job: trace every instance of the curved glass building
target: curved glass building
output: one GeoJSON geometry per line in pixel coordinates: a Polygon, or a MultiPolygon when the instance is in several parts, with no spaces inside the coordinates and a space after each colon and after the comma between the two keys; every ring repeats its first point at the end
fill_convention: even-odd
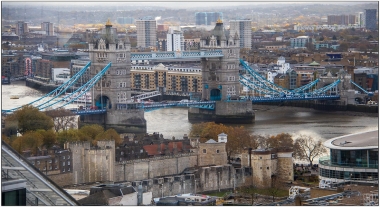
{"type": "Polygon", "coordinates": [[[343,182],[350,181],[372,183],[378,183],[378,163],[379,159],[378,148],[379,137],[378,130],[371,131],[347,135],[330,139],[324,142],[324,146],[330,149],[330,156],[319,158],[319,171],[320,179],[322,180],[340,183],[343,182]]]}

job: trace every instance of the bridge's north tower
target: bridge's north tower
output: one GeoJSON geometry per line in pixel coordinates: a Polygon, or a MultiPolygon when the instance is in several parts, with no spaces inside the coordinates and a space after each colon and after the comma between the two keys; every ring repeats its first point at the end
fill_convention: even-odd
{"type": "Polygon", "coordinates": [[[202,99],[205,100],[216,101],[215,110],[211,111],[211,110],[195,108],[190,108],[188,114],[189,120],[198,120],[213,121],[225,123],[231,122],[234,123],[252,123],[254,120],[254,114],[252,108],[252,103],[249,101],[238,101],[240,89],[239,76],[239,62],[240,42],[238,34],[229,34],[224,30],[223,23],[219,18],[214,29],[209,36],[203,36],[201,39],[201,49],[210,51],[217,50],[222,51],[223,57],[211,58],[201,58],[202,70],[202,99]]]}
{"type": "Polygon", "coordinates": [[[130,51],[130,44],[128,36],[124,39],[118,38],[116,28],[112,28],[111,22],[108,20],[105,27],[99,32],[99,36],[89,43],[89,54],[91,62],[90,73],[93,77],[111,62],[111,66],[101,79],[96,83],[91,91],[92,97],[92,105],[103,109],[107,109],[107,113],[99,115],[87,115],[81,120],[86,124],[104,124],[106,128],[113,128],[120,133],[131,132],[140,133],[138,132],[146,133],[146,121],[144,118],[144,111],[141,109],[137,109],[136,104],[131,100],[130,73],[131,68],[130,51]]]}

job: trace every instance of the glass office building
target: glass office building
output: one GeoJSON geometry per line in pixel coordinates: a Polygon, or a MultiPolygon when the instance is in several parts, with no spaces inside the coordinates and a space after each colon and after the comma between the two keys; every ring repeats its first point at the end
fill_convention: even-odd
{"type": "Polygon", "coordinates": [[[371,131],[347,135],[331,139],[324,142],[324,146],[330,149],[330,156],[319,158],[319,173],[321,180],[331,180],[337,183],[347,181],[378,183],[378,137],[378,130],[371,131]]]}

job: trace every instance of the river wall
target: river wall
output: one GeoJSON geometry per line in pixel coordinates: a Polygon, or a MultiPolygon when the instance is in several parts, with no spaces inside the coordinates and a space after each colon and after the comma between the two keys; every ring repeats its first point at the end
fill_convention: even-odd
{"type": "Polygon", "coordinates": [[[255,106],[261,106],[259,105],[266,106],[264,105],[273,106],[285,106],[296,107],[309,108],[317,110],[330,111],[341,111],[354,112],[373,113],[377,113],[378,115],[378,105],[362,105],[364,104],[356,105],[349,104],[347,105],[341,105],[329,103],[317,103],[309,101],[286,101],[288,102],[272,103],[274,102],[262,103],[255,103],[253,104],[253,108],[258,108],[255,106]]]}

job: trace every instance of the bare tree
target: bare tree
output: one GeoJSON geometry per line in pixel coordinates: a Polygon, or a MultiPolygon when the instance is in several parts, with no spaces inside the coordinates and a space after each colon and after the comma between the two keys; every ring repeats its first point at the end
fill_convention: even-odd
{"type": "Polygon", "coordinates": [[[310,162],[310,166],[312,166],[313,160],[317,157],[322,155],[326,153],[327,151],[323,144],[321,140],[317,140],[310,136],[304,135],[300,135],[300,137],[295,140],[295,145],[294,143],[295,148],[294,153],[295,151],[295,157],[302,160],[306,160],[310,162]]]}
{"type": "Polygon", "coordinates": [[[285,187],[283,180],[282,180],[277,176],[279,175],[273,174],[269,180],[268,178],[266,182],[271,182],[270,184],[270,188],[267,189],[268,194],[271,196],[272,196],[272,202],[275,202],[275,198],[279,196],[281,192],[285,187]]]}
{"type": "Polygon", "coordinates": [[[246,180],[244,184],[240,187],[238,189],[241,194],[245,197],[250,197],[251,199],[251,205],[255,205],[254,204],[257,199],[257,189],[258,189],[255,182],[254,183],[253,179],[251,175],[250,177],[246,178],[246,180]]]}
{"type": "Polygon", "coordinates": [[[69,128],[73,128],[77,126],[77,117],[69,110],[63,108],[59,108],[59,109],[47,111],[45,113],[53,119],[54,125],[54,130],[57,132],[61,130],[66,130],[69,128]]]}

